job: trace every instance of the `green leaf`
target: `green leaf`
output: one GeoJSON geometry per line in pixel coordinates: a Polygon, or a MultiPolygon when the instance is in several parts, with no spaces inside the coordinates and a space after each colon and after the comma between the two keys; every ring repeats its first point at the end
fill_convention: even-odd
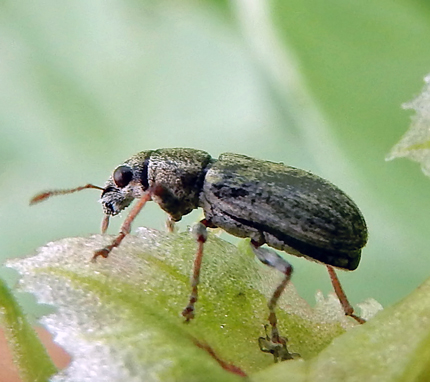
{"type": "Polygon", "coordinates": [[[12,294],[4,282],[0,278],[0,324],[5,330],[7,340],[13,354],[14,361],[17,366],[23,382],[41,382],[45,381],[56,372],[56,368],[47,354],[45,349],[39,340],[37,335],[30,325],[17,302],[15,300],[12,294]]]}
{"type": "Polygon", "coordinates": [[[42,320],[57,340],[74,358],[70,367],[54,377],[53,381],[84,381],[96,374],[99,381],[133,380],[138,381],[234,381],[243,378],[233,371],[241,371],[251,376],[252,381],[354,381],[358,380],[415,381],[427,375],[430,355],[430,332],[427,324],[430,318],[430,281],[426,282],[409,297],[396,305],[383,311],[364,325],[357,325],[343,314],[336,298],[321,299],[313,310],[289,287],[282,299],[278,310],[281,334],[288,338],[289,351],[301,354],[302,359],[272,365],[274,359],[258,349],[257,340],[262,335],[267,313],[266,300],[279,280],[276,272],[256,262],[244,241],[238,248],[211,234],[206,246],[196,318],[189,324],[184,324],[180,312],[186,304],[189,288],[189,277],[196,245],[190,233],[170,234],[140,228],[137,236],[129,235],[123,244],[106,259],[90,262],[93,251],[104,246],[109,238],[98,235],[87,238],[71,238],[48,244],[32,257],[7,263],[22,274],[21,284],[25,290],[34,292],[41,302],[56,305],[58,311],[42,320]]]}
{"type": "Polygon", "coordinates": [[[383,311],[370,321],[363,325],[352,330],[337,338],[315,358],[306,362],[287,362],[276,365],[254,376],[254,381],[310,381],[314,382],[353,381],[423,381],[428,380],[430,368],[430,328],[428,324],[430,317],[430,281],[429,279],[407,298],[398,304],[383,311]]]}
{"type": "MultiPolygon", "coordinates": [[[[273,363],[273,357],[260,351],[257,339],[264,334],[263,325],[267,323],[267,298],[280,280],[279,273],[261,264],[248,252],[211,235],[206,244],[195,320],[186,325],[180,313],[185,306],[190,290],[189,281],[196,244],[190,233],[172,234],[141,228],[137,236],[131,235],[106,259],[98,259],[96,263],[91,262],[93,251],[105,245],[109,237],[97,235],[87,238],[71,238],[48,244],[33,257],[10,261],[7,265],[18,270],[22,276],[21,285],[27,291],[33,292],[41,302],[54,305],[58,308],[57,313],[44,317],[43,322],[54,335],[56,340],[73,358],[72,364],[53,381],[81,381],[96,374],[99,381],[134,380],[189,381],[239,381],[239,376],[220,367],[220,363],[234,366],[249,374],[262,370],[273,363]]],[[[330,343],[332,339],[355,325],[354,321],[344,317],[338,301],[332,298],[319,302],[317,309],[311,309],[290,286],[281,300],[279,312],[279,327],[282,335],[288,338],[289,350],[300,354],[305,360],[314,357],[330,343]]]]}

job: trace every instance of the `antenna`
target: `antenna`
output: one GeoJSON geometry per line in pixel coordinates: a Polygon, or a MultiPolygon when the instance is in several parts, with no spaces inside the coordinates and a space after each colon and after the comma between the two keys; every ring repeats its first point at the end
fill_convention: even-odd
{"type": "Polygon", "coordinates": [[[43,201],[51,197],[51,196],[62,195],[68,194],[91,188],[93,189],[104,190],[104,188],[90,184],[86,184],[86,185],[71,189],[53,190],[49,190],[38,194],[33,197],[30,201],[30,205],[33,205],[43,201]]]}

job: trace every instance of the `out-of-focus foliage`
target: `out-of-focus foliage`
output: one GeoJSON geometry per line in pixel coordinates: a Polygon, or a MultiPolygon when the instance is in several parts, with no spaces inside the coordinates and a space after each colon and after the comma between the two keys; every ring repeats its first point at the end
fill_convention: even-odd
{"type": "Polygon", "coordinates": [[[426,79],[426,86],[420,95],[412,101],[403,105],[404,109],[411,109],[415,110],[416,114],[413,118],[412,125],[402,138],[393,148],[387,159],[389,160],[398,157],[407,157],[420,163],[423,171],[427,176],[430,176],[430,92],[430,75],[426,79]]]}
{"type": "MultiPolygon", "coordinates": [[[[20,372],[20,376],[23,382],[43,382],[49,380],[47,379],[58,371],[48,356],[45,349],[27,319],[21,308],[17,303],[9,288],[5,285],[4,281],[0,279],[0,325],[4,332],[10,348],[12,352],[14,362],[20,372]]],[[[4,363],[4,355],[2,355],[4,363]]]]}

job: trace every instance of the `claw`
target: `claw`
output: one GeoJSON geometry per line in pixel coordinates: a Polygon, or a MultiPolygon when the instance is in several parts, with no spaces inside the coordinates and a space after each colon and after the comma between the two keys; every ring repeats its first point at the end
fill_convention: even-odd
{"type": "Polygon", "coordinates": [[[276,363],[282,361],[300,358],[300,354],[296,353],[290,353],[287,348],[287,338],[277,335],[270,338],[267,332],[268,325],[265,325],[265,337],[259,337],[258,341],[260,349],[263,352],[272,354],[274,357],[274,362],[276,363]]]}

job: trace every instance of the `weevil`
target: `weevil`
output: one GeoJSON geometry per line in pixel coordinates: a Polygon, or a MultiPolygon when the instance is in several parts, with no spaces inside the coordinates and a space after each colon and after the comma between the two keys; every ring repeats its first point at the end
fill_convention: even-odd
{"type": "MultiPolygon", "coordinates": [[[[328,269],[333,286],[346,314],[363,324],[363,320],[355,314],[342,289],[333,267],[349,270],[355,270],[360,263],[361,251],[367,241],[367,228],[364,218],[355,203],[341,190],[329,182],[309,172],[279,163],[255,159],[244,155],[224,152],[216,160],[206,152],[194,149],[172,148],[146,151],[136,154],[115,169],[103,188],[90,184],[72,189],[47,191],[37,195],[31,200],[31,204],[39,202],[54,195],[67,194],[90,188],[102,190],[101,201],[104,213],[102,233],[108,228],[110,216],[116,215],[137,199],[136,203],[124,221],[118,234],[110,244],[94,253],[93,260],[100,256],[106,258],[113,249],[118,246],[129,232],[134,219],[149,200],[156,202],[168,215],[171,222],[176,222],[196,208],[201,207],[205,217],[191,229],[198,243],[191,280],[191,293],[187,305],[182,313],[187,322],[194,318],[195,305],[198,298],[198,285],[204,245],[207,238],[207,228],[220,228],[237,237],[249,238],[252,250],[261,262],[282,272],[284,276],[268,303],[272,344],[279,344],[286,350],[286,340],[279,335],[275,310],[278,300],[290,280],[293,268],[286,260],[273,250],[262,246],[266,243],[269,247],[325,264],[328,269]]],[[[267,338],[263,347],[268,348],[267,338]]]]}

